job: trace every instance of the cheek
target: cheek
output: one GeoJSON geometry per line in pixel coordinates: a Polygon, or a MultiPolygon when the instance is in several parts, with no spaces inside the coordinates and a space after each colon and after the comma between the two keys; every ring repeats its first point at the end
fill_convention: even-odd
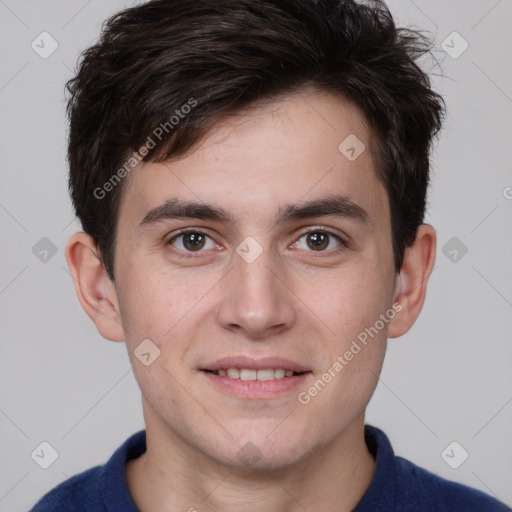
{"type": "Polygon", "coordinates": [[[388,307],[389,290],[383,276],[379,274],[376,268],[368,265],[351,265],[351,266],[323,277],[318,276],[307,283],[303,282],[298,293],[306,306],[329,335],[342,342],[351,340],[367,327],[371,326],[388,307]]]}
{"type": "Polygon", "coordinates": [[[127,333],[127,338],[133,338],[138,339],[142,336],[157,340],[162,339],[174,329],[179,329],[179,323],[192,312],[194,307],[201,299],[208,289],[209,285],[208,281],[198,279],[189,273],[185,275],[177,271],[172,271],[164,266],[152,267],[146,263],[131,267],[138,270],[122,274],[122,284],[119,295],[119,302],[123,324],[127,333]]]}

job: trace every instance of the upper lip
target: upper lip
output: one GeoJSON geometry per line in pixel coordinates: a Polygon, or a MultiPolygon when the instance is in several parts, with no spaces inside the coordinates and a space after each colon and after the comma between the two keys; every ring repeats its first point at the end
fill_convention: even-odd
{"type": "Polygon", "coordinates": [[[205,366],[201,369],[216,371],[220,369],[236,368],[241,369],[254,369],[258,370],[263,369],[280,369],[291,370],[298,373],[310,371],[310,369],[300,364],[285,358],[274,356],[265,357],[257,359],[245,356],[231,356],[222,358],[221,358],[212,363],[205,366]]]}

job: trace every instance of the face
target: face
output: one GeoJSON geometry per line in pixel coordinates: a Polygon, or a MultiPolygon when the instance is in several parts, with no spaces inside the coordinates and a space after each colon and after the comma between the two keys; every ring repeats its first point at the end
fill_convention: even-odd
{"type": "Polygon", "coordinates": [[[331,95],[310,92],[259,105],[219,122],[196,148],[176,161],[140,166],[129,175],[121,200],[115,256],[116,292],[129,355],[142,393],[147,427],[174,442],[180,442],[222,463],[240,466],[246,457],[257,454],[253,464],[274,468],[286,466],[335,441],[361,418],[376,384],[384,356],[396,282],[392,254],[390,216],[386,191],[375,175],[369,131],[356,107],[331,95]],[[145,356],[147,366],[135,356],[143,339],[145,356]],[[354,134],[367,148],[355,144],[354,134]]]}

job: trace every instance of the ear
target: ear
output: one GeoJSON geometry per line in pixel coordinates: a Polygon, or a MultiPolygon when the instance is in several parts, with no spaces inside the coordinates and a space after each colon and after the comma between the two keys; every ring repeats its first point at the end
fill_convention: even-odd
{"type": "Polygon", "coordinates": [[[418,228],[414,243],[406,249],[401,270],[397,277],[393,303],[399,303],[401,308],[389,324],[388,337],[393,338],[398,337],[406,333],[413,325],[420,313],[425,299],[428,281],[435,262],[436,248],[436,233],[434,228],[427,224],[422,224],[418,228]]]}
{"type": "Polygon", "coordinates": [[[84,232],[80,232],[73,235],[68,241],[65,254],[78,298],[84,310],[93,321],[102,336],[113,341],[124,341],[125,337],[120,315],[116,289],[100,259],[99,252],[92,238],[84,232]]]}

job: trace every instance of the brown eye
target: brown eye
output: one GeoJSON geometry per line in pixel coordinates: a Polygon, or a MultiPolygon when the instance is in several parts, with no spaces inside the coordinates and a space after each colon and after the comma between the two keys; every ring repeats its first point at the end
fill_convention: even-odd
{"type": "Polygon", "coordinates": [[[309,252],[313,252],[333,254],[337,252],[341,251],[347,247],[347,245],[341,237],[329,231],[317,229],[303,234],[293,245],[295,249],[303,249],[309,252]]]}
{"type": "Polygon", "coordinates": [[[324,250],[329,244],[329,235],[325,233],[321,232],[314,232],[306,234],[307,243],[308,247],[314,250],[324,250]]]}
{"type": "Polygon", "coordinates": [[[193,251],[197,250],[202,249],[205,244],[205,236],[200,233],[187,233],[183,235],[183,246],[188,250],[193,251]]]}
{"type": "Polygon", "coordinates": [[[187,253],[196,252],[203,252],[202,249],[211,249],[215,247],[215,244],[207,234],[199,231],[187,231],[178,234],[169,240],[168,244],[175,248],[179,252],[187,253]]]}

